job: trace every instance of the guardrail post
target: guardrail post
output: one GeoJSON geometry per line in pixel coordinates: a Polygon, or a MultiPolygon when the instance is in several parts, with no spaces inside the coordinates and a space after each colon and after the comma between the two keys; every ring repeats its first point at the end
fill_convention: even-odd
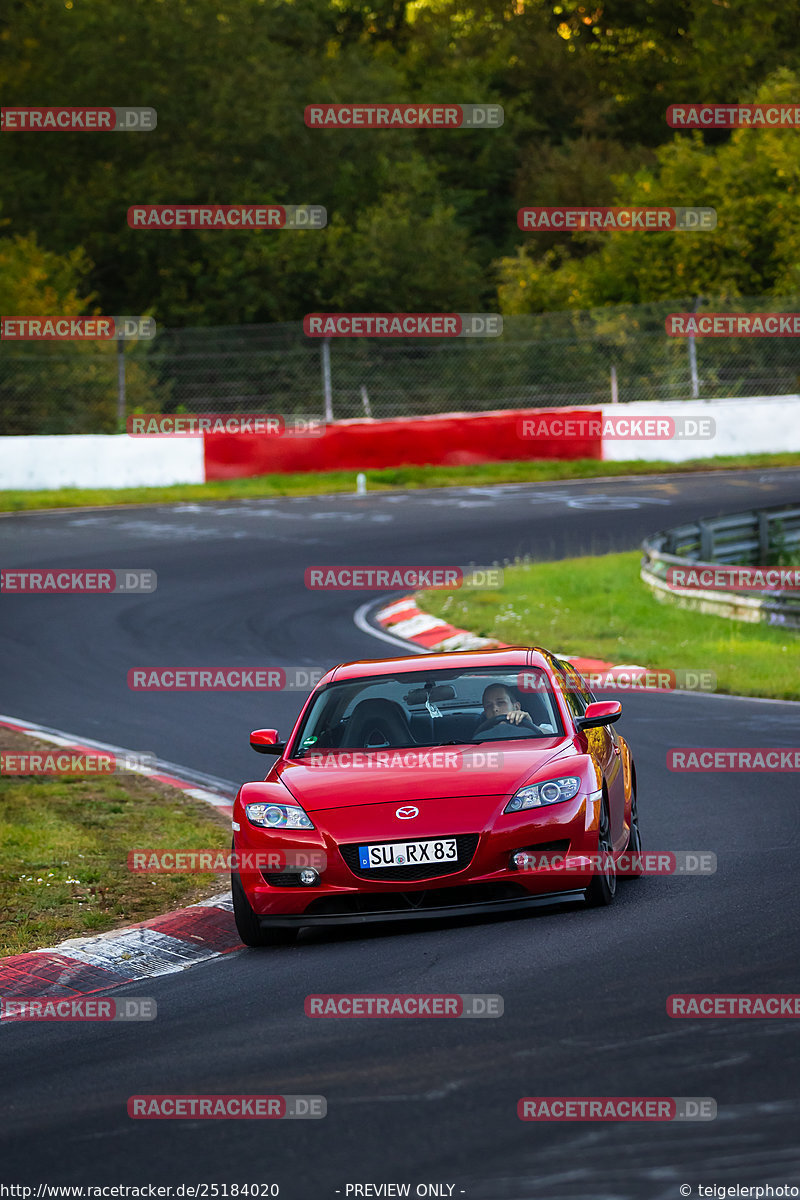
{"type": "Polygon", "coordinates": [[[699,520],[698,525],[700,536],[700,552],[699,557],[701,561],[706,562],[712,561],[713,557],[714,539],[714,530],[705,522],[699,520]]]}
{"type": "Polygon", "coordinates": [[[756,512],[758,520],[759,554],[759,561],[762,565],[767,563],[770,550],[770,516],[768,512],[762,509],[756,512]]]}

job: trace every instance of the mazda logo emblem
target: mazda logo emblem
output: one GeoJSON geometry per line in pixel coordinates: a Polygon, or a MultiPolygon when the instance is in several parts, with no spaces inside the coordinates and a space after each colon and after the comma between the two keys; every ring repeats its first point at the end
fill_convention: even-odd
{"type": "Polygon", "coordinates": [[[415,806],[409,805],[407,806],[402,806],[396,810],[396,816],[401,819],[411,819],[419,815],[419,809],[415,806]]]}

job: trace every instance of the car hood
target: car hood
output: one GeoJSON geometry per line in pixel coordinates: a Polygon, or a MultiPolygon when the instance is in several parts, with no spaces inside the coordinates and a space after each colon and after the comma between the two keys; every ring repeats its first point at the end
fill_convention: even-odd
{"type": "Polygon", "coordinates": [[[562,736],[538,740],[534,743],[485,743],[475,746],[452,746],[431,750],[407,750],[385,751],[385,766],[378,765],[374,754],[351,752],[347,756],[327,755],[321,765],[311,765],[304,761],[280,760],[269,779],[279,779],[308,812],[370,804],[411,802],[418,799],[478,796],[502,796],[512,794],[550,761],[571,750],[571,741],[562,736]]]}

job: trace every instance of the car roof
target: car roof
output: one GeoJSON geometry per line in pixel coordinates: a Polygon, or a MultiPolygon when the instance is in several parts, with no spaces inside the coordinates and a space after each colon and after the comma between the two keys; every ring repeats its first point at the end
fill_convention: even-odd
{"type": "Polygon", "coordinates": [[[511,646],[478,650],[408,655],[396,658],[360,660],[338,665],[319,681],[318,686],[333,682],[339,682],[384,674],[400,674],[458,668],[465,669],[536,667],[552,670],[552,654],[540,647],[511,646]]]}

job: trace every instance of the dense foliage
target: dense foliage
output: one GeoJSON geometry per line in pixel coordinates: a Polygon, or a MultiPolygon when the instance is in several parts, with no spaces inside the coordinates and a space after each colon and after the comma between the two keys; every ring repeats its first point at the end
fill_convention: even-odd
{"type": "Polygon", "coordinates": [[[679,101],[798,100],[800,0],[582,0],[65,0],[7,0],[0,22],[0,81],[3,104],[150,105],[158,109],[158,128],[150,133],[4,133],[0,135],[0,291],[5,312],[37,312],[72,307],[78,294],[104,312],[149,312],[171,326],[292,321],[313,310],[500,310],[519,313],[690,295],[791,293],[798,284],[800,130],[676,133],[665,124],[665,108],[679,101]],[[515,213],[521,204],[610,203],[713,204],[720,222],[715,233],[564,235],[519,232],[515,213]],[[495,102],[504,105],[505,124],[495,131],[312,130],[304,125],[303,110],[311,102],[364,100],[495,102]],[[125,221],[133,203],[263,202],[324,203],[330,216],[327,230],[309,232],[133,231],[125,221]]]}

